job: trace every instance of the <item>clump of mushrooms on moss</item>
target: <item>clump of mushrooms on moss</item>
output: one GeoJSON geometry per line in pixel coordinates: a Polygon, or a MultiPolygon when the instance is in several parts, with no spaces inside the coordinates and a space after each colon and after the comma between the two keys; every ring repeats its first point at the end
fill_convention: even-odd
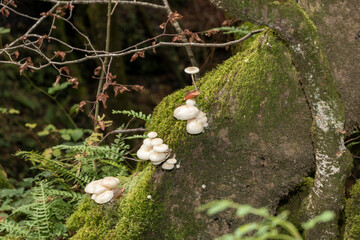
{"type": "Polygon", "coordinates": [[[174,112],[173,116],[178,119],[181,120],[187,120],[187,124],[186,129],[189,134],[198,134],[202,132],[203,132],[204,128],[208,126],[208,120],[205,113],[200,110],[195,106],[197,102],[191,98],[195,96],[200,93],[197,89],[195,82],[195,78],[194,75],[198,73],[199,69],[196,67],[190,67],[185,69],[185,73],[191,74],[192,80],[195,87],[195,91],[192,91],[194,92],[190,94],[190,97],[185,97],[186,103],[187,104],[177,107],[174,111],[174,112]],[[195,93],[197,94],[192,94],[195,93]]]}
{"type": "Polygon", "coordinates": [[[92,194],[91,199],[93,199],[96,203],[103,204],[108,202],[120,196],[124,189],[120,189],[116,187],[121,183],[119,179],[115,177],[105,177],[105,178],[98,180],[93,181],[88,184],[85,188],[85,192],[91,194],[92,194]]]}
{"type": "MultiPolygon", "coordinates": [[[[168,145],[163,143],[163,139],[156,137],[159,135],[155,132],[149,132],[147,135],[148,138],[144,139],[143,143],[139,150],[137,152],[137,157],[142,160],[147,161],[145,160],[150,160],[153,165],[159,165],[165,161],[170,155],[171,150],[170,150],[168,145]]],[[[174,169],[173,168],[173,167],[170,169],[170,166],[165,162],[162,167],[163,169],[168,170],[174,169]]]]}

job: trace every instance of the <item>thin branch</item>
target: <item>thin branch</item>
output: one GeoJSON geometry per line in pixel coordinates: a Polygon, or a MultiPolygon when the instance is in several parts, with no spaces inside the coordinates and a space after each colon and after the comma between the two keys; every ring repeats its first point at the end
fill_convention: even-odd
{"type": "MultiPolygon", "coordinates": [[[[117,3],[120,5],[131,5],[140,6],[149,7],[157,9],[165,9],[165,7],[164,6],[152,3],[146,2],[129,1],[119,0],[120,1],[113,0],[112,3],[117,3]]],[[[71,3],[74,4],[105,4],[109,1],[105,0],[73,0],[71,3]]],[[[69,1],[47,0],[43,0],[41,1],[53,3],[58,3],[65,4],[71,2],[69,1]]]]}
{"type": "Polygon", "coordinates": [[[137,132],[144,132],[148,130],[144,128],[136,128],[134,129],[125,129],[115,130],[111,132],[108,133],[110,134],[124,133],[137,132]]]}
{"type": "MultiPolygon", "coordinates": [[[[37,67],[29,66],[29,68],[35,70],[39,70],[52,64],[59,65],[67,65],[79,63],[92,59],[95,59],[107,57],[118,57],[136,53],[137,52],[152,50],[152,49],[165,46],[180,47],[190,46],[195,47],[212,47],[219,48],[226,47],[232,45],[237,44],[244,41],[249,38],[253,35],[261,32],[266,29],[259,29],[253,31],[249,33],[241,39],[231,41],[224,43],[199,43],[191,42],[187,43],[165,42],[160,42],[151,46],[135,49],[120,53],[116,52],[112,53],[104,53],[97,55],[92,55],[81,58],[75,60],[60,62],[51,61],[53,62],[40,66],[42,67],[37,67]]],[[[16,62],[6,61],[0,60],[0,63],[5,63],[12,64],[20,66],[21,64],[20,62],[16,62]]]]}
{"type": "MultiPolygon", "coordinates": [[[[195,57],[194,53],[191,48],[191,46],[185,46],[186,51],[192,66],[196,66],[198,67],[199,65],[195,57]]],[[[189,42],[183,31],[179,23],[175,20],[173,23],[173,25],[175,29],[178,33],[182,35],[182,39],[183,43],[189,43],[189,42]]],[[[168,2],[168,0],[163,0],[163,2],[166,8],[166,10],[168,14],[172,14],[173,13],[168,2]]]]}
{"type": "Polygon", "coordinates": [[[32,20],[37,21],[39,20],[39,18],[33,17],[29,15],[21,13],[8,6],[1,3],[0,2],[0,6],[4,7],[16,14],[20,16],[22,16],[28,18],[32,20]]]}

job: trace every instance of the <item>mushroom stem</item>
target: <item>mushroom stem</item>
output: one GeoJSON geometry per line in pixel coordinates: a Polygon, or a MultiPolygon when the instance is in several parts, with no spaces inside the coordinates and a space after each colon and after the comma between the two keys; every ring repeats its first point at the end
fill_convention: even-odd
{"type": "Polygon", "coordinates": [[[195,76],[194,75],[196,74],[191,74],[192,81],[196,91],[198,91],[198,89],[195,82],[195,76]]]}

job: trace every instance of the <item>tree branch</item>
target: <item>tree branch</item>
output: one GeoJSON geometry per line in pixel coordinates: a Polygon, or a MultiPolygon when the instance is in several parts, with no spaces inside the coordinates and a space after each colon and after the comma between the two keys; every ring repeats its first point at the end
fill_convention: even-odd
{"type": "MultiPolygon", "coordinates": [[[[118,0],[112,0],[112,3],[116,3],[122,5],[131,5],[140,6],[149,7],[157,9],[165,9],[165,7],[161,5],[156,4],[147,2],[130,1],[118,0]]],[[[75,0],[71,1],[51,0],[41,0],[45,2],[56,3],[64,4],[72,2],[70,3],[74,4],[105,4],[109,1],[105,0],[75,0]]]]}

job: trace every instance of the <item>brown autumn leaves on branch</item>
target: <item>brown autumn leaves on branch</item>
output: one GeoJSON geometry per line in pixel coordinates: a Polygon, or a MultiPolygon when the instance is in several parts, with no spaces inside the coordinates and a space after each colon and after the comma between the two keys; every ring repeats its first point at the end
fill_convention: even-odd
{"type": "MultiPolygon", "coordinates": [[[[107,91],[111,86],[115,96],[132,90],[140,92],[145,88],[139,85],[123,85],[114,80],[117,78],[110,71],[112,58],[132,54],[130,62],[132,62],[139,58],[145,58],[145,51],[151,50],[156,54],[155,48],[163,46],[187,47],[191,46],[206,47],[223,47],[234,43],[231,42],[225,43],[205,43],[198,34],[203,34],[209,38],[220,31],[213,29],[207,31],[195,33],[187,29],[179,30],[177,21],[184,17],[176,11],[172,12],[169,7],[165,3],[164,7],[169,13],[166,21],[158,26],[164,31],[157,36],[145,40],[127,48],[113,52],[109,52],[95,49],[88,36],[83,33],[70,21],[74,7],[73,2],[62,3],[56,2],[54,6],[47,12],[42,12],[38,18],[21,13],[14,9],[18,7],[13,0],[1,0],[0,5],[0,13],[6,18],[13,13],[36,22],[25,33],[0,49],[0,56],[5,57],[5,60],[0,59],[0,63],[6,63],[19,66],[19,72],[21,76],[25,71],[31,71],[40,70],[47,67],[53,67],[59,73],[54,82],[54,86],[60,83],[62,79],[72,84],[73,88],[77,88],[79,84],[78,78],[72,75],[68,66],[90,60],[96,60],[101,63],[95,70],[92,78],[100,80],[99,76],[102,69],[106,70],[104,77],[105,81],[101,93],[97,94],[95,101],[81,101],[78,108],[82,111],[84,106],[89,102],[93,107],[88,116],[95,120],[95,116],[92,116],[96,103],[101,102],[104,108],[108,107],[106,104],[109,97],[107,91]],[[80,47],[73,46],[66,42],[52,36],[52,32],[56,29],[56,21],[63,21],[71,26],[76,33],[85,40],[84,45],[80,47]],[[49,19],[51,23],[47,34],[40,35],[32,33],[45,19],[49,19]],[[46,47],[51,43],[56,43],[58,47],[62,46],[69,50],[56,50],[51,53],[46,52],[46,47]],[[67,55],[72,52],[80,54],[78,58],[74,60],[68,60],[67,55]],[[177,30],[176,34],[167,33],[167,27],[169,24],[177,30]],[[110,57],[110,61],[105,67],[103,58],[110,57]],[[35,64],[32,59],[33,56],[38,57],[35,64]],[[19,59],[22,54],[28,56],[19,59]],[[172,40],[165,41],[168,37],[172,40]],[[177,28],[173,25],[177,23],[177,28]]],[[[242,39],[233,42],[238,43],[248,38],[253,34],[260,32],[260,29],[250,33],[242,39]]],[[[225,26],[229,22],[224,22],[225,26]]],[[[128,1],[122,1],[123,4],[128,1]]]]}

